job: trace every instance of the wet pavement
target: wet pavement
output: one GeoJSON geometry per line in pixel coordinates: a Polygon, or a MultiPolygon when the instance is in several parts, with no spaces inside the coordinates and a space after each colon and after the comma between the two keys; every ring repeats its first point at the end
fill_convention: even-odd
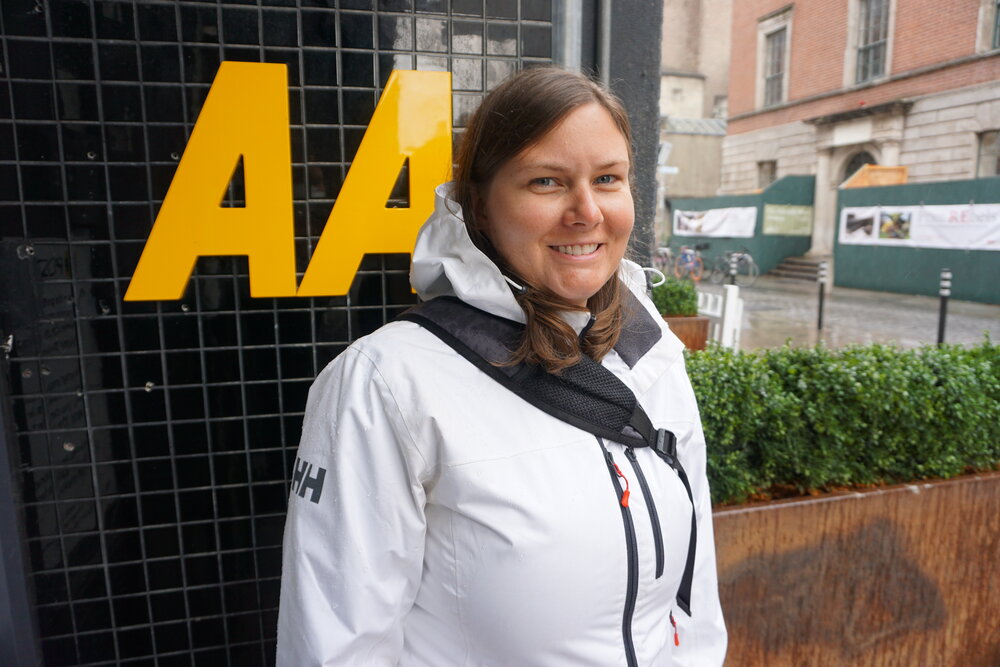
{"type": "MultiPolygon", "coordinates": [[[[752,287],[741,288],[744,308],[740,347],[744,350],[779,346],[787,342],[795,346],[811,346],[821,341],[830,347],[878,342],[893,343],[907,349],[937,342],[940,298],[835,287],[825,298],[823,331],[817,331],[818,289],[816,283],[762,275],[752,287]]],[[[947,313],[945,342],[969,345],[982,342],[986,331],[994,343],[1000,342],[1000,305],[949,300],[947,313]]],[[[697,286],[700,291],[721,292],[723,287],[704,283],[697,286]]]]}

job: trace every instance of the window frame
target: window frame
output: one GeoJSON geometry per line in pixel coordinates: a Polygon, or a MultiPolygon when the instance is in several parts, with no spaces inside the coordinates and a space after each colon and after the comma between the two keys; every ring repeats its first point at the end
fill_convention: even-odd
{"type": "Polygon", "coordinates": [[[759,109],[773,108],[786,103],[789,99],[790,86],[789,85],[792,41],[793,37],[793,6],[789,5],[758,19],[757,36],[755,107],[759,109]],[[784,34],[783,50],[780,63],[773,63],[770,57],[770,38],[783,30],[784,34]],[[772,63],[780,65],[780,71],[770,72],[772,63]],[[776,87],[781,87],[775,100],[772,95],[776,87]],[[780,82],[779,86],[775,86],[773,82],[780,82]]]}
{"type": "Polygon", "coordinates": [[[988,178],[996,176],[1000,176],[1000,129],[990,129],[976,133],[976,165],[974,178],[988,178]],[[993,165],[993,173],[984,173],[983,168],[985,163],[984,158],[988,158],[993,165]],[[986,141],[988,135],[993,135],[992,140],[992,147],[989,153],[985,153],[986,141]]]}
{"type": "Polygon", "coordinates": [[[890,0],[858,0],[858,16],[855,73],[855,83],[860,85],[886,76],[889,27],[890,0]]]}
{"type": "Polygon", "coordinates": [[[889,77],[892,72],[893,51],[897,0],[875,0],[884,4],[886,14],[883,23],[885,33],[883,39],[869,40],[865,38],[866,27],[864,11],[872,0],[849,0],[849,10],[843,74],[843,87],[848,88],[869,85],[889,77]],[[876,46],[881,48],[881,71],[877,73],[867,73],[865,77],[861,76],[861,69],[866,60],[861,57],[862,52],[872,52],[876,46]]]}

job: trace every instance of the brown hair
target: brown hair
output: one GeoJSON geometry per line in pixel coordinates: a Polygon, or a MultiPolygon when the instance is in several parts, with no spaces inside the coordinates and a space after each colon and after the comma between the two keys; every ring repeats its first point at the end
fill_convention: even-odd
{"type": "Polygon", "coordinates": [[[454,175],[454,198],[461,207],[467,229],[474,243],[509,277],[528,289],[514,296],[525,313],[526,327],[523,338],[508,363],[515,364],[523,361],[542,365],[547,371],[556,372],[577,362],[582,353],[596,360],[602,359],[616,344],[622,328],[624,288],[616,273],[588,300],[586,309],[596,317],[582,338],[559,315],[560,311],[586,310],[562,299],[541,285],[531,285],[515,272],[490,243],[480,211],[485,190],[498,170],[509,160],[539,140],[576,108],[595,102],[607,111],[625,139],[628,147],[631,182],[633,161],[630,126],[625,108],[612,93],[583,75],[553,67],[539,67],[519,72],[507,79],[486,96],[470,120],[458,150],[454,175]]]}

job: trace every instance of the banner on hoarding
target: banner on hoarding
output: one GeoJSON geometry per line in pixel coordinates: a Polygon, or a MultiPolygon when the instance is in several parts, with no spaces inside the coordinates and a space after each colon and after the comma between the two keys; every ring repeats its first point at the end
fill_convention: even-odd
{"type": "Polygon", "coordinates": [[[725,237],[753,238],[756,224],[757,211],[756,207],[732,207],[734,208],[713,209],[702,211],[690,211],[678,210],[674,211],[673,230],[674,234],[684,236],[725,237]]]}
{"type": "Polygon", "coordinates": [[[957,205],[846,207],[841,212],[839,243],[844,244],[972,250],[1000,250],[1000,204],[963,204],[957,205]]]}
{"type": "Polygon", "coordinates": [[[763,219],[763,235],[811,236],[812,231],[813,206],[765,204],[763,219]]]}

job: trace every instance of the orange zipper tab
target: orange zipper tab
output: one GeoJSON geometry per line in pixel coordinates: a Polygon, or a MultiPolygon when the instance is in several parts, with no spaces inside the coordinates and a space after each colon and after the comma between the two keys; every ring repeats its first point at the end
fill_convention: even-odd
{"type": "Polygon", "coordinates": [[[672,612],[669,612],[669,618],[670,622],[673,627],[674,631],[674,642],[675,646],[679,646],[680,644],[678,631],[676,622],[673,616],[672,612]]]}
{"type": "Polygon", "coordinates": [[[619,467],[616,463],[612,462],[612,464],[618,476],[624,481],[625,485],[625,489],[622,494],[621,499],[621,505],[627,508],[628,506],[630,493],[629,488],[629,484],[628,480],[625,476],[621,471],[619,467]]]}

